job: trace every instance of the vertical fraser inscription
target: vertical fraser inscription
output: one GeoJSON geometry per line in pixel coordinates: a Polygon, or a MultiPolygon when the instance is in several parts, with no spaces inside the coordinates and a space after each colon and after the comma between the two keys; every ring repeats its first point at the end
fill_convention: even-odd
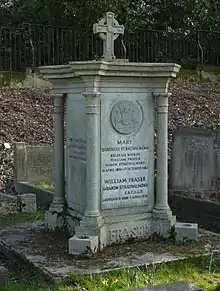
{"type": "Polygon", "coordinates": [[[86,161],[86,141],[83,139],[70,137],[69,140],[68,144],[69,154],[69,158],[70,158],[81,161],[86,161]]]}

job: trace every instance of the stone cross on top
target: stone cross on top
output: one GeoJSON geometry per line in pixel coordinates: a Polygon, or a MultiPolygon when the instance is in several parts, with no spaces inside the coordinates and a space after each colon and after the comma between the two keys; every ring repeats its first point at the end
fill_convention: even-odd
{"type": "Polygon", "coordinates": [[[124,27],[123,25],[119,25],[118,21],[114,18],[114,13],[110,12],[107,12],[105,16],[97,23],[93,25],[93,33],[97,34],[98,33],[100,38],[103,40],[103,58],[107,61],[112,61],[116,58],[114,54],[114,41],[118,38],[119,34],[124,34],[124,27]]]}

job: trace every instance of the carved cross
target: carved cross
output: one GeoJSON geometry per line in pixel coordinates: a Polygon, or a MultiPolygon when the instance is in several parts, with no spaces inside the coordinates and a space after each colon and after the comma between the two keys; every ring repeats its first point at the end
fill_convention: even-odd
{"type": "Polygon", "coordinates": [[[114,54],[114,41],[118,38],[119,34],[124,34],[124,27],[123,25],[119,25],[118,21],[114,18],[114,13],[110,12],[107,12],[104,18],[103,18],[97,23],[93,25],[93,33],[96,34],[98,33],[100,38],[103,40],[103,58],[107,61],[111,61],[115,59],[116,58],[114,54]]]}

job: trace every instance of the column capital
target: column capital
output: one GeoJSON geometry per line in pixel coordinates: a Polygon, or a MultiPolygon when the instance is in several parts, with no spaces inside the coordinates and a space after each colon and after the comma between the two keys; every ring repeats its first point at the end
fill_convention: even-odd
{"type": "Polygon", "coordinates": [[[168,114],[168,100],[171,95],[171,93],[157,93],[153,95],[156,97],[157,111],[158,114],[168,114]]]}
{"type": "Polygon", "coordinates": [[[64,102],[66,97],[66,93],[62,94],[53,94],[54,106],[54,113],[63,114],[64,112],[64,102]]]}
{"type": "Polygon", "coordinates": [[[87,116],[89,114],[98,115],[100,112],[100,97],[101,93],[96,93],[92,92],[94,93],[85,93],[83,94],[86,99],[86,112],[87,116]]]}
{"type": "Polygon", "coordinates": [[[55,102],[55,99],[58,103],[58,100],[65,100],[67,94],[65,93],[53,93],[52,96],[55,102]]]}

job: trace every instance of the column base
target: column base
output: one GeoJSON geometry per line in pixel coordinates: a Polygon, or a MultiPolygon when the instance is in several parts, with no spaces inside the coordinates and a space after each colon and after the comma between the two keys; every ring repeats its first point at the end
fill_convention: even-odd
{"type": "Polygon", "coordinates": [[[172,215],[172,211],[169,209],[158,209],[154,208],[152,214],[152,233],[155,233],[165,238],[167,238],[170,236],[172,227],[176,222],[176,216],[174,216],[172,215]]]}
{"type": "Polygon", "coordinates": [[[171,208],[165,208],[163,209],[157,208],[156,207],[154,208],[152,213],[154,218],[163,219],[169,219],[169,220],[173,217],[172,212],[170,209],[171,208]]]}
{"type": "Polygon", "coordinates": [[[45,212],[45,226],[46,230],[53,231],[57,230],[55,229],[60,229],[64,227],[65,222],[64,217],[64,205],[62,204],[56,204],[52,203],[48,211],[45,212]]]}
{"type": "Polygon", "coordinates": [[[74,235],[74,236],[70,238],[68,243],[69,245],[69,254],[79,256],[89,257],[94,253],[98,251],[99,247],[99,237],[97,236],[91,236],[81,235],[83,236],[78,235],[74,235]]]}
{"type": "Polygon", "coordinates": [[[69,239],[69,254],[82,256],[80,255],[91,255],[91,254],[103,249],[107,242],[107,233],[103,218],[101,216],[95,217],[86,217],[84,216],[81,221],[79,226],[75,226],[75,235],[69,239]]]}

